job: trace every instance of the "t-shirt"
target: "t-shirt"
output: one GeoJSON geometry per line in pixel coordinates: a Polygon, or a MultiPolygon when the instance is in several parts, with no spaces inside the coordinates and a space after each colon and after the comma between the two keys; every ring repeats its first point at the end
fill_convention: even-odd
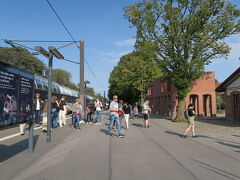
{"type": "Polygon", "coordinates": [[[65,111],[64,110],[64,105],[66,105],[65,101],[63,101],[61,100],[59,104],[59,110],[65,111]]]}
{"type": "Polygon", "coordinates": [[[95,105],[96,107],[96,111],[101,111],[102,103],[99,101],[97,101],[95,105]]]}
{"type": "Polygon", "coordinates": [[[36,110],[40,110],[40,99],[36,99],[36,110]]]}
{"type": "Polygon", "coordinates": [[[131,112],[131,110],[129,106],[128,107],[124,106],[123,105],[123,110],[125,114],[130,114],[131,112]]]}
{"type": "MultiPolygon", "coordinates": [[[[118,107],[118,102],[112,101],[110,104],[110,108],[108,109],[116,109],[117,110],[119,106],[118,107]]],[[[110,114],[115,116],[118,117],[119,117],[118,113],[114,111],[111,111],[110,114]]]]}
{"type": "Polygon", "coordinates": [[[149,108],[149,107],[145,102],[143,105],[143,112],[141,113],[145,114],[148,114],[149,108]]]}

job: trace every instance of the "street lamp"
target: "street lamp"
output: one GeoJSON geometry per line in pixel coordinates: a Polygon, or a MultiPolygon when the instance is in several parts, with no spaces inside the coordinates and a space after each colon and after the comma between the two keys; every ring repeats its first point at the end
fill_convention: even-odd
{"type": "Polygon", "coordinates": [[[86,120],[86,92],[87,84],[91,84],[90,83],[87,79],[85,82],[84,80],[84,108],[83,106],[84,112],[84,120],[86,120]]]}
{"type": "Polygon", "coordinates": [[[37,51],[41,54],[48,58],[49,62],[48,69],[48,105],[47,122],[47,142],[51,142],[51,108],[52,110],[51,105],[52,87],[52,68],[53,54],[56,58],[60,59],[64,59],[64,57],[56,48],[52,46],[48,47],[48,50],[50,51],[47,51],[43,48],[39,46],[36,46],[35,49],[37,51]]]}

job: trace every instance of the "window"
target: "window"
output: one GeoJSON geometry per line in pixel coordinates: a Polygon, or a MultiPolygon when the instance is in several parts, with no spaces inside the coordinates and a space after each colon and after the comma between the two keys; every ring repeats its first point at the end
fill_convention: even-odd
{"type": "Polygon", "coordinates": [[[44,89],[44,90],[48,90],[48,86],[47,82],[43,81],[42,82],[44,89]]]}
{"type": "Polygon", "coordinates": [[[35,79],[36,87],[38,89],[43,90],[43,87],[41,81],[37,79],[35,79]]]}

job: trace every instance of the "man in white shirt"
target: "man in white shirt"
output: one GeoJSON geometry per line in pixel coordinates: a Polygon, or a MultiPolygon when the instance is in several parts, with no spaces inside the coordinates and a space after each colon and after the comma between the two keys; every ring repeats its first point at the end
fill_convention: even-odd
{"type": "Polygon", "coordinates": [[[38,93],[36,93],[36,95],[33,101],[33,107],[35,118],[35,122],[38,127],[40,123],[41,112],[43,107],[42,108],[43,104],[43,100],[40,98],[40,94],[38,93]]]}
{"type": "Polygon", "coordinates": [[[118,98],[115,94],[113,97],[113,101],[110,104],[110,109],[109,107],[110,113],[110,121],[108,129],[108,136],[112,136],[112,128],[114,121],[116,122],[116,126],[118,131],[119,137],[122,138],[123,136],[123,134],[122,134],[120,125],[118,111],[120,110],[117,100],[118,102],[118,98]]]}

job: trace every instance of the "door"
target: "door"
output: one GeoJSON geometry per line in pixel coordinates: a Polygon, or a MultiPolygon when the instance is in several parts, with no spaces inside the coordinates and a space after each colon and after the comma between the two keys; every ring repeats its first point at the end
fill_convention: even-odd
{"type": "Polygon", "coordinates": [[[234,122],[240,122],[240,95],[238,94],[233,94],[234,109],[234,122]]]}

